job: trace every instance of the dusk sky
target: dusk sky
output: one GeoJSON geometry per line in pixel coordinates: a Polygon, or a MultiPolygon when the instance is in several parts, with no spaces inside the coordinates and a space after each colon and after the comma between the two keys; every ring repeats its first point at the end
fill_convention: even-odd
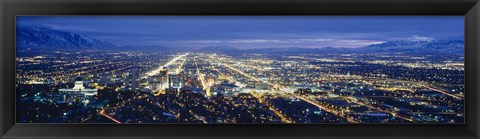
{"type": "Polygon", "coordinates": [[[126,45],[156,45],[178,47],[230,46],[242,49],[272,47],[306,47],[310,48],[331,47],[359,47],[394,40],[464,40],[464,16],[458,16],[17,16],[17,26],[39,26],[86,35],[99,40],[121,46],[126,45]]]}

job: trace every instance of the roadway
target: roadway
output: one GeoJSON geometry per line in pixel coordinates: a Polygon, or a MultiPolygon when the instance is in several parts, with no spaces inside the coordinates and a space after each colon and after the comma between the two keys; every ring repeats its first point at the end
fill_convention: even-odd
{"type": "Polygon", "coordinates": [[[148,77],[151,76],[157,75],[161,72],[159,71],[163,71],[164,69],[164,67],[168,67],[169,66],[173,63],[182,58],[187,56],[188,55],[190,54],[188,53],[187,53],[183,55],[178,55],[178,56],[173,58],[172,60],[161,66],[160,66],[156,69],[146,73],[146,76],[143,77],[143,79],[148,77]]]}
{"type": "Polygon", "coordinates": [[[115,122],[116,123],[121,124],[122,122],[109,115],[107,115],[103,109],[98,113],[101,115],[115,122]]]}
{"type": "MultiPolygon", "coordinates": [[[[335,115],[343,118],[347,119],[348,122],[354,123],[358,123],[361,121],[358,121],[354,118],[347,115],[339,111],[323,106],[319,105],[319,104],[309,100],[301,96],[296,95],[292,95],[297,98],[305,101],[319,108],[335,115]]],[[[248,74],[238,69],[237,69],[230,65],[225,63],[221,63],[221,65],[223,65],[228,68],[241,74],[253,80],[268,84],[269,85],[275,88],[278,88],[281,86],[273,84],[266,81],[264,81],[248,74]]],[[[285,93],[289,93],[290,92],[285,92],[285,87],[281,87],[283,89],[279,89],[279,91],[281,91],[285,93]]]]}
{"type": "Polygon", "coordinates": [[[429,84],[420,82],[410,81],[394,79],[386,79],[372,78],[368,78],[364,80],[386,81],[401,83],[406,83],[415,85],[427,88],[428,89],[432,90],[439,93],[447,95],[456,99],[462,99],[465,97],[461,96],[455,95],[447,91],[429,84]]]}

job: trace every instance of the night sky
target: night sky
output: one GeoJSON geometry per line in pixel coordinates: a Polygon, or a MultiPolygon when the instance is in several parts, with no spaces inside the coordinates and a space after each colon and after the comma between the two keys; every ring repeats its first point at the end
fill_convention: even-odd
{"type": "Polygon", "coordinates": [[[99,40],[112,43],[120,46],[127,45],[156,45],[177,47],[231,46],[241,49],[275,47],[306,47],[310,48],[331,47],[358,47],[395,40],[464,40],[464,16],[458,16],[17,16],[17,26],[41,26],[90,36],[99,40]]]}

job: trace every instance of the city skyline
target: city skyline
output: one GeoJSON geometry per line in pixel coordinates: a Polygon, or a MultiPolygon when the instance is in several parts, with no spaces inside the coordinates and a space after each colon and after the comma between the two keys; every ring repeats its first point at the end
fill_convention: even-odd
{"type": "Polygon", "coordinates": [[[147,45],[173,47],[198,48],[212,46],[227,46],[239,49],[266,48],[286,48],[293,47],[316,48],[330,47],[339,48],[352,48],[398,40],[415,41],[442,40],[463,40],[463,16],[457,16],[302,16],[298,17],[294,16],[99,16],[17,16],[17,26],[38,26],[90,36],[93,38],[120,46],[143,46],[147,45]]]}
{"type": "Polygon", "coordinates": [[[452,16],[310,16],[306,17],[276,16],[238,16],[234,17],[202,16],[174,16],[162,17],[161,23],[157,16],[127,16],[130,20],[123,16],[39,17],[17,18],[16,39],[16,123],[111,123],[116,124],[143,123],[166,124],[178,123],[201,124],[465,124],[465,65],[463,32],[458,22],[464,17],[452,16]],[[137,43],[130,46],[118,46],[119,41],[97,38],[101,35],[114,36],[137,43]],[[167,46],[150,46],[146,40],[171,41],[167,46]],[[314,38],[316,32],[329,32],[330,37],[337,33],[337,38],[314,38]],[[338,43],[345,47],[322,47],[318,45],[338,43]],[[166,28],[159,34],[159,23],[166,28]],[[48,23],[56,23],[46,27],[37,27],[48,23]],[[433,21],[445,21],[433,26],[433,21]],[[312,43],[316,47],[305,47],[312,43]],[[132,28],[124,29],[129,23],[132,28]],[[352,22],[339,22],[347,19],[352,22]],[[153,38],[137,39],[149,36],[153,38]],[[230,45],[212,45],[226,43],[230,45]]]}

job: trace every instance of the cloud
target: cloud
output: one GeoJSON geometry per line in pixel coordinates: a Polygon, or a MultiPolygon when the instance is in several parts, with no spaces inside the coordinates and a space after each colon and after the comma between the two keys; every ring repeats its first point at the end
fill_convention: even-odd
{"type": "Polygon", "coordinates": [[[224,42],[229,43],[288,43],[291,41],[287,40],[283,40],[269,39],[237,39],[235,40],[228,40],[224,42]]]}
{"type": "Polygon", "coordinates": [[[252,44],[259,43],[296,43],[315,42],[323,42],[332,41],[335,39],[225,39],[223,40],[191,40],[171,41],[157,41],[160,43],[207,43],[205,44],[212,43],[234,43],[232,44],[239,43],[254,43],[252,44]]]}
{"type": "Polygon", "coordinates": [[[433,37],[423,36],[417,35],[413,35],[409,37],[404,37],[392,38],[388,38],[388,40],[402,40],[417,41],[428,41],[435,40],[435,38],[433,37]]]}
{"type": "Polygon", "coordinates": [[[383,43],[385,41],[373,40],[356,40],[340,39],[318,38],[305,38],[301,39],[235,39],[213,40],[190,40],[168,41],[157,41],[153,43],[158,45],[173,46],[198,46],[223,45],[235,47],[240,48],[245,48],[266,47],[306,47],[310,48],[331,47],[344,47],[348,48],[359,47],[365,46],[373,44],[383,43]]]}
{"type": "Polygon", "coordinates": [[[372,40],[341,40],[340,39],[339,44],[343,44],[351,47],[358,47],[365,46],[369,45],[376,44],[384,43],[386,41],[372,40]]]}
{"type": "Polygon", "coordinates": [[[414,35],[409,39],[419,41],[430,41],[435,39],[433,37],[429,37],[423,36],[414,35]]]}

